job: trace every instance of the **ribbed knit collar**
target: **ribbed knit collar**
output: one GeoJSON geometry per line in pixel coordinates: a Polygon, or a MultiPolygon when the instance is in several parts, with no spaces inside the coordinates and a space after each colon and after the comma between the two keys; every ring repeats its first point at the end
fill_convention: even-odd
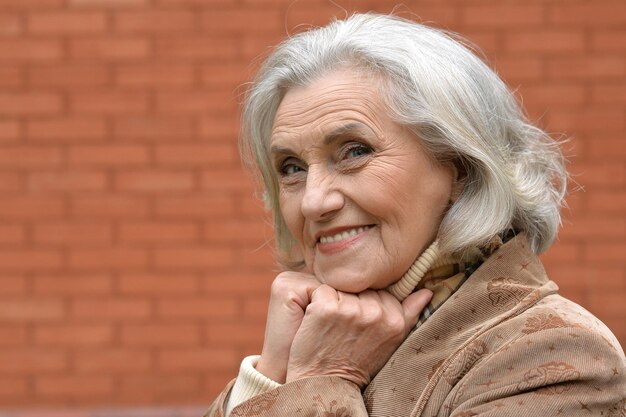
{"type": "Polygon", "coordinates": [[[433,291],[433,297],[429,305],[431,313],[459,288],[460,286],[483,261],[502,245],[502,240],[500,236],[496,236],[483,247],[466,252],[463,257],[441,253],[438,241],[434,241],[414,262],[401,279],[386,289],[401,302],[413,292],[422,288],[427,288],[433,291]]]}

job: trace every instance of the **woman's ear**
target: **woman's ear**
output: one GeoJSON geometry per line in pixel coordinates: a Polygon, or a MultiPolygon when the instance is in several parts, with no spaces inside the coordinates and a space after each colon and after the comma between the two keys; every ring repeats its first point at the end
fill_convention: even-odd
{"type": "Polygon", "coordinates": [[[466,176],[465,171],[462,167],[458,162],[452,162],[450,165],[453,173],[452,184],[450,198],[450,202],[451,204],[455,203],[462,193],[464,188],[466,176]]]}

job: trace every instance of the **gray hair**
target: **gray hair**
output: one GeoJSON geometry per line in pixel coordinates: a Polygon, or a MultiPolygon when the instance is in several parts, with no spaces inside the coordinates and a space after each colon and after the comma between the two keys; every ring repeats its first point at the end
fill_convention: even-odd
{"type": "Polygon", "coordinates": [[[293,86],[305,86],[330,71],[348,66],[382,76],[381,94],[387,103],[391,118],[412,130],[422,141],[435,159],[442,162],[453,162],[463,175],[463,190],[442,220],[438,233],[439,244],[444,253],[465,253],[468,249],[482,246],[495,236],[509,229],[527,233],[532,249],[537,253],[545,251],[555,238],[560,222],[560,210],[566,191],[567,174],[558,144],[543,131],[528,122],[514,97],[500,78],[455,35],[394,16],[371,14],[355,14],[348,18],[290,37],[278,46],[264,62],[246,98],[243,111],[241,148],[244,161],[254,161],[262,176],[266,194],[266,202],[272,211],[277,245],[280,254],[287,257],[293,248],[294,240],[287,228],[279,206],[277,177],[270,161],[269,144],[275,113],[286,91],[293,86]]]}

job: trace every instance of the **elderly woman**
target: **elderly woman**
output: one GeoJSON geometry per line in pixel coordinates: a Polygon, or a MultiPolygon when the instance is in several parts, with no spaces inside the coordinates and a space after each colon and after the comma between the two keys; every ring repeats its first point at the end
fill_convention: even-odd
{"type": "Polygon", "coordinates": [[[400,18],[363,13],[287,39],[267,58],[248,96],[244,110],[243,149],[251,154],[262,177],[275,225],[278,252],[285,269],[273,282],[262,355],[244,358],[238,378],[226,387],[205,416],[320,416],[331,417],[396,416],[624,416],[626,388],[625,355],[612,333],[587,311],[558,295],[556,284],[549,280],[537,256],[553,243],[560,220],[559,210],[565,193],[566,175],[559,147],[542,131],[528,123],[504,83],[479,59],[447,34],[400,18]]]}

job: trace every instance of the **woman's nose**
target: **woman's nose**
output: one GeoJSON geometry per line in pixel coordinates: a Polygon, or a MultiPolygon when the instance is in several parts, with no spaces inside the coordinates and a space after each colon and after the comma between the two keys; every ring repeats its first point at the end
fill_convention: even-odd
{"type": "Polygon", "coordinates": [[[301,207],[302,213],[307,219],[315,221],[327,220],[333,217],[344,205],[344,198],[332,176],[332,175],[310,167],[307,176],[306,185],[301,207]]]}

